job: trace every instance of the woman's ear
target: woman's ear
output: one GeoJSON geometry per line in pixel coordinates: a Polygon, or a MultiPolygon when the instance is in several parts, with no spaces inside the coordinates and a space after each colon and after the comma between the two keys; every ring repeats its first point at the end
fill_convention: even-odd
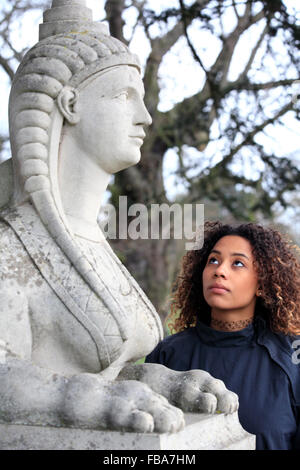
{"type": "Polygon", "coordinates": [[[74,125],[78,123],[80,119],[79,113],[77,107],[77,102],[79,95],[78,91],[74,88],[67,86],[65,86],[58,95],[57,100],[57,104],[60,111],[69,124],[74,125]]]}

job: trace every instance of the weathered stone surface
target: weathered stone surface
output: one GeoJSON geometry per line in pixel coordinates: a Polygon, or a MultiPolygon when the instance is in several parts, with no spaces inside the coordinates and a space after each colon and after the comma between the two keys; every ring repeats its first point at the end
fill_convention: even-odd
{"type": "Polygon", "coordinates": [[[0,448],[10,450],[21,450],[25,449],[40,450],[170,450],[255,450],[255,437],[245,432],[241,427],[236,413],[229,415],[185,414],[186,428],[176,433],[165,433],[161,434],[153,433],[131,433],[61,428],[9,425],[0,425],[0,448]]]}
{"type": "MultiPolygon", "coordinates": [[[[102,199],[112,175],[138,162],[146,127],[152,121],[143,101],[143,86],[138,58],[122,43],[109,36],[103,28],[94,25],[83,0],[53,0],[53,8],[44,14],[46,22],[41,29],[43,39],[26,54],[15,76],[12,86],[9,109],[14,182],[13,197],[0,214],[0,416],[3,447],[12,439],[27,448],[58,442],[52,445],[89,445],[97,435],[106,443],[109,435],[97,429],[127,430],[134,433],[141,432],[136,439],[138,443],[145,438],[145,433],[176,433],[184,428],[183,410],[215,413],[216,409],[229,414],[237,410],[239,399],[220,382],[203,371],[176,372],[159,365],[148,364],[135,366],[135,361],[149,353],[162,338],[163,332],[159,317],[153,306],[111,249],[100,229],[97,219],[102,199]],[[68,429],[68,426],[90,430],[68,429]]],[[[185,435],[174,434],[173,445],[179,447],[188,445],[185,435]]],[[[212,423],[222,423],[231,427],[231,417],[213,417],[212,423]]],[[[6,203],[13,191],[9,183],[0,201],[6,203]]],[[[132,441],[134,434],[128,435],[123,442],[120,433],[116,445],[132,441]]],[[[199,415],[201,424],[208,423],[199,415]]],[[[157,436],[155,442],[165,442],[157,436]]],[[[236,424],[232,421],[234,435],[236,424]]]]}
{"type": "Polygon", "coordinates": [[[1,207],[9,202],[10,198],[12,197],[13,179],[13,172],[11,158],[0,165],[0,207],[1,207]]]}

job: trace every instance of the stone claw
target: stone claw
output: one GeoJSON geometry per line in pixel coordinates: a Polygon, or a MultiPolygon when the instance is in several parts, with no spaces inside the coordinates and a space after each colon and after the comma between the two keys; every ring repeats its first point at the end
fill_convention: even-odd
{"type": "Polygon", "coordinates": [[[231,414],[237,411],[239,406],[239,404],[238,395],[233,392],[227,390],[222,393],[218,394],[217,393],[217,397],[218,403],[217,410],[223,413],[227,414],[231,414]]]}

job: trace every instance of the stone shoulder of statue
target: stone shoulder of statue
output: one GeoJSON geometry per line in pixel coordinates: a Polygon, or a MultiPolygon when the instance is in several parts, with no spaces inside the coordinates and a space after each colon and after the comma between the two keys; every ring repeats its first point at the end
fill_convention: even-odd
{"type": "MultiPolygon", "coordinates": [[[[0,422],[85,427],[93,429],[117,429],[146,432],[178,431],[184,424],[182,410],[232,412],[237,409],[237,396],[226,389],[223,383],[202,371],[179,373],[155,364],[134,365],[135,361],[151,352],[162,337],[162,327],[157,312],[135,281],[115,255],[100,230],[97,220],[102,198],[112,174],[138,163],[146,126],[152,123],[143,101],[144,90],[138,61],[125,45],[108,35],[103,26],[94,24],[82,0],[54,0],[51,9],[44,13],[45,22],[40,29],[41,40],[25,55],[12,84],[9,107],[10,133],[12,156],[13,191],[8,203],[2,207],[0,217],[0,422]]],[[[2,200],[7,202],[9,193],[9,162],[0,167],[6,186],[2,185],[2,200]]]]}

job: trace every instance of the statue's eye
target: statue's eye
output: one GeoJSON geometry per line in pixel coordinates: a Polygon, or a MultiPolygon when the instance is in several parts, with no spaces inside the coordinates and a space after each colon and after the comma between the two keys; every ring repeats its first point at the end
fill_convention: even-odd
{"type": "Polygon", "coordinates": [[[127,91],[122,91],[122,92],[115,96],[115,98],[120,99],[118,100],[126,101],[128,99],[128,95],[129,96],[127,91]]]}

